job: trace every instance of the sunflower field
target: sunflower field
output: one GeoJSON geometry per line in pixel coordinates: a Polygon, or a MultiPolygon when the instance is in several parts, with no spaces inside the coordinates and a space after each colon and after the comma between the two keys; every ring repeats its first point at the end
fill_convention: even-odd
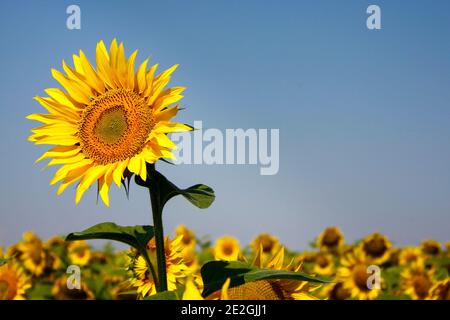
{"type": "MultiPolygon", "coordinates": [[[[244,246],[233,236],[224,236],[213,241],[199,237],[184,225],[179,225],[173,235],[164,238],[168,289],[169,299],[197,300],[204,299],[240,300],[292,300],[325,299],[329,300],[404,299],[450,300],[450,241],[443,245],[435,240],[425,240],[419,246],[395,247],[385,235],[374,233],[354,243],[346,243],[344,235],[337,227],[328,227],[311,244],[311,250],[297,252],[283,246],[275,236],[265,233],[256,236],[250,244],[244,246]],[[268,272],[304,275],[321,281],[303,281],[294,277],[271,277],[259,278],[249,271],[244,284],[233,283],[238,274],[232,273],[223,276],[220,287],[212,287],[206,283],[211,280],[207,269],[221,269],[218,264],[254,268],[268,272]],[[370,287],[370,277],[378,274],[380,279],[375,279],[374,286],[370,287]]],[[[1,251],[0,282],[0,299],[161,299],[145,258],[136,249],[116,250],[109,241],[102,250],[93,249],[85,240],[67,241],[62,237],[56,236],[44,241],[32,232],[25,232],[21,241],[1,251]],[[71,289],[70,284],[72,275],[70,271],[74,266],[80,270],[79,286],[71,289]]],[[[149,260],[156,261],[156,249],[154,237],[146,244],[149,260]]]]}

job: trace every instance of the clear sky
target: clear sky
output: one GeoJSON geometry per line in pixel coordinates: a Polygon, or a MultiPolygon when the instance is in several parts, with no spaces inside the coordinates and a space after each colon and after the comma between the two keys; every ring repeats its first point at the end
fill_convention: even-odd
{"type": "Polygon", "coordinates": [[[180,198],[168,204],[165,214],[166,231],[171,232],[177,224],[185,224],[201,235],[235,235],[243,244],[262,231],[273,233],[293,249],[303,249],[325,226],[338,225],[351,241],[375,231],[384,232],[398,245],[416,244],[422,239],[450,240],[450,1],[226,1],[170,1],[1,1],[0,20],[1,51],[0,102],[0,164],[2,175],[0,191],[0,245],[8,245],[19,240],[23,231],[31,229],[43,237],[77,231],[103,221],[112,221],[126,225],[151,223],[147,193],[133,184],[129,201],[120,190],[112,189],[110,209],[96,203],[95,190],[91,190],[76,207],[73,188],[57,198],[55,188],[48,185],[54,170],[41,171],[33,162],[47,148],[34,146],[25,139],[35,124],[25,119],[25,115],[41,111],[32,97],[57,84],[50,75],[50,67],[61,68],[61,59],[69,60],[81,47],[92,59],[96,42],[101,39],[108,43],[115,37],[124,42],[128,54],[138,47],[140,62],[149,55],[164,68],[176,63],[182,64],[173,78],[173,84],[188,86],[183,104],[187,108],[177,119],[187,123],[202,119],[204,127],[225,128],[280,128],[280,172],[274,176],[260,176],[256,166],[160,166],[161,170],[181,187],[203,182],[213,187],[218,195],[215,204],[208,210],[196,209],[180,198]],[[366,28],[366,9],[370,3],[380,5],[382,13],[382,30],[372,32],[366,28]],[[67,30],[66,9],[71,3],[81,6],[82,30],[67,30]]]}

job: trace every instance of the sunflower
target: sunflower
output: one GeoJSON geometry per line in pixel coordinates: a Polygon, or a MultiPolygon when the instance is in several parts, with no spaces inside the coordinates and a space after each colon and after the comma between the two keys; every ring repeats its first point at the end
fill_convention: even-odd
{"type": "Polygon", "coordinates": [[[421,251],[419,248],[411,247],[406,247],[401,250],[399,254],[399,264],[402,265],[408,265],[412,263],[423,263],[423,256],[421,251]]]}
{"type": "Polygon", "coordinates": [[[84,266],[88,264],[91,258],[91,251],[86,241],[82,240],[78,241],[74,241],[69,243],[68,248],[68,256],[72,264],[74,264],[80,266],[84,266]]]}
{"type": "Polygon", "coordinates": [[[50,182],[52,184],[62,181],[56,193],[61,194],[67,187],[77,182],[75,202],[79,203],[84,193],[94,182],[98,182],[98,192],[105,205],[109,206],[109,188],[113,182],[120,186],[125,174],[137,174],[145,181],[147,177],[146,163],[155,163],[160,158],[175,158],[170,150],[177,146],[167,137],[168,133],[192,130],[190,126],[170,121],[178,112],[180,107],[172,105],[182,98],[183,87],[165,88],[178,65],[172,67],[155,76],[157,64],[147,69],[148,59],[143,62],[135,72],[136,49],[127,59],[123,43],[118,44],[114,38],[108,52],[103,41],[98,42],[96,48],[96,69],[91,65],[83,51],[73,57],[74,67],[72,68],[63,61],[62,66],[65,74],[52,68],[52,75],[66,91],[58,88],[50,88],[45,90],[47,97],[34,97],[49,113],[31,114],[27,118],[44,124],[32,130],[29,140],[39,145],[43,144],[55,145],[36,160],[51,159],[47,166],[61,165],[50,182]]]}
{"type": "Polygon", "coordinates": [[[185,264],[187,268],[187,272],[189,272],[193,274],[197,273],[200,269],[200,267],[199,260],[197,255],[193,250],[189,250],[183,249],[182,253],[183,257],[184,264],[185,264]]]}
{"type": "Polygon", "coordinates": [[[278,238],[274,236],[267,233],[261,233],[252,240],[251,245],[252,248],[254,252],[258,252],[260,250],[260,246],[262,248],[262,252],[264,257],[269,257],[276,253],[279,249],[280,248],[280,244],[278,238]]]}
{"type": "MultiPolygon", "coordinates": [[[[261,280],[250,282],[230,288],[229,289],[230,279],[228,279],[224,284],[221,291],[213,294],[209,298],[216,298],[220,293],[220,299],[225,300],[316,300],[317,298],[311,294],[312,291],[317,290],[319,285],[304,281],[288,280],[284,279],[270,280],[261,280]]],[[[252,265],[262,268],[278,270],[289,269],[289,266],[284,266],[284,247],[281,248],[278,253],[265,265],[261,259],[262,255],[262,249],[258,252],[252,265]]],[[[300,267],[295,270],[299,271],[300,267]]]]}
{"type": "Polygon", "coordinates": [[[53,297],[57,300],[93,300],[95,297],[93,293],[89,287],[83,282],[80,284],[80,288],[78,290],[77,288],[69,289],[68,284],[68,276],[64,275],[56,280],[54,285],[52,289],[52,293],[53,297]]]}
{"type": "Polygon", "coordinates": [[[175,231],[176,237],[181,236],[182,236],[182,240],[181,243],[183,246],[183,250],[191,250],[195,249],[197,241],[196,240],[195,234],[194,232],[183,225],[179,225],[176,229],[175,231]]]}
{"type": "MultiPolygon", "coordinates": [[[[172,240],[166,237],[164,246],[165,250],[166,264],[168,291],[175,291],[178,285],[180,285],[186,276],[186,270],[188,269],[183,260],[182,245],[181,246],[182,237],[180,236],[172,240]]],[[[130,281],[131,286],[137,288],[137,293],[140,299],[146,296],[156,294],[156,289],[155,282],[144,258],[136,252],[132,251],[129,256],[129,266],[128,268],[132,274],[130,281]]],[[[154,238],[149,241],[147,248],[150,261],[156,263],[156,247],[154,238]]]]}
{"type": "Polygon", "coordinates": [[[326,299],[331,300],[345,300],[350,298],[351,294],[349,290],[345,288],[342,282],[335,282],[326,285],[322,288],[324,289],[320,291],[320,295],[326,299]]]}
{"type": "Polygon", "coordinates": [[[430,290],[429,299],[432,300],[450,300],[450,278],[437,282],[430,290]]]}
{"type": "Polygon", "coordinates": [[[405,294],[409,295],[412,299],[417,300],[421,300],[427,298],[433,285],[433,275],[434,271],[431,269],[427,270],[422,263],[416,263],[418,262],[412,264],[400,274],[401,280],[401,287],[405,294]]]}
{"type": "Polygon", "coordinates": [[[18,244],[17,248],[20,253],[19,257],[23,264],[26,270],[35,276],[39,277],[43,274],[47,265],[47,253],[41,240],[32,232],[28,231],[23,234],[23,241],[18,244]]]}
{"type": "Polygon", "coordinates": [[[334,263],[333,256],[322,252],[318,252],[320,253],[317,253],[314,259],[314,265],[313,272],[319,275],[332,275],[334,272],[334,263]]]}
{"type": "Polygon", "coordinates": [[[392,246],[388,238],[380,233],[375,233],[370,235],[363,239],[360,245],[362,252],[367,260],[374,264],[382,264],[388,260],[390,254],[390,250],[392,246]]]}
{"type": "Polygon", "coordinates": [[[5,264],[0,266],[0,300],[21,300],[25,299],[25,294],[27,290],[31,287],[31,283],[29,279],[21,267],[14,261],[10,261],[5,264]]]}
{"type": "Polygon", "coordinates": [[[344,243],[344,236],[340,229],[337,227],[328,227],[320,234],[317,240],[317,246],[323,251],[331,251],[329,252],[337,253],[343,247],[344,243]]]}
{"type": "Polygon", "coordinates": [[[430,240],[424,240],[421,244],[421,249],[424,255],[429,256],[434,256],[438,255],[441,251],[441,244],[437,241],[429,239],[430,240]]]}
{"type": "Polygon", "coordinates": [[[214,249],[214,255],[216,260],[234,261],[238,259],[240,252],[240,248],[238,240],[233,237],[229,236],[225,236],[217,239],[214,249]]]}
{"type": "Polygon", "coordinates": [[[358,248],[352,252],[347,254],[341,258],[341,266],[337,271],[337,278],[343,285],[343,289],[349,290],[351,298],[362,300],[371,300],[377,298],[381,290],[376,288],[370,288],[368,281],[371,274],[368,267],[372,264],[367,261],[363,252],[358,248]]]}

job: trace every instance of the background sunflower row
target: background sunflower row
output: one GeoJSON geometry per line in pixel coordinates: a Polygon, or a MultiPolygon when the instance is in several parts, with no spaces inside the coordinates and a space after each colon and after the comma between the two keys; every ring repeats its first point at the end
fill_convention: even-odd
{"type": "MultiPolygon", "coordinates": [[[[385,235],[374,233],[354,243],[346,243],[344,235],[336,226],[324,230],[311,245],[310,251],[298,252],[292,251],[282,245],[276,237],[266,233],[258,235],[248,246],[241,246],[238,240],[230,236],[223,236],[213,242],[206,238],[199,239],[193,231],[183,226],[178,226],[173,237],[166,237],[165,242],[169,291],[176,291],[179,297],[185,299],[317,299],[343,300],[348,299],[450,299],[450,242],[443,244],[433,240],[424,240],[419,246],[395,247],[385,235]],[[263,280],[231,288],[226,285],[221,290],[207,297],[201,297],[203,286],[200,270],[203,264],[210,260],[247,261],[263,268],[304,272],[330,280],[330,283],[318,285],[299,281],[263,280]],[[380,270],[377,288],[369,288],[370,266],[376,266],[380,270]]],[[[134,250],[115,250],[111,244],[106,244],[102,250],[95,250],[85,241],[66,242],[62,237],[56,236],[44,241],[32,232],[26,232],[18,243],[0,250],[0,257],[4,259],[0,268],[0,299],[143,299],[156,293],[156,288],[144,259],[134,250]],[[69,289],[70,274],[67,267],[77,265],[81,271],[79,289],[69,289]]],[[[151,240],[146,247],[152,260],[155,256],[155,243],[151,240]]]]}

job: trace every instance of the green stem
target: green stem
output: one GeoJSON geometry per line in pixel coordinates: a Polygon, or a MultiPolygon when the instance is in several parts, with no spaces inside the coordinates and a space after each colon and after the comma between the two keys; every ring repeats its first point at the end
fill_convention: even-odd
{"type": "MultiPolygon", "coordinates": [[[[158,278],[157,291],[160,292],[167,291],[167,285],[166,262],[165,252],[164,245],[164,236],[162,218],[162,211],[159,194],[159,190],[156,183],[150,182],[149,192],[150,194],[154,228],[155,235],[156,251],[157,260],[158,278]]],[[[154,165],[149,166],[150,171],[148,175],[148,179],[154,179],[154,175],[155,169],[154,165]]]]}
{"type": "MultiPolygon", "coordinates": [[[[156,287],[158,288],[159,284],[159,281],[155,270],[153,265],[150,260],[147,254],[143,254],[143,256],[146,262],[148,267],[149,267],[152,277],[152,278],[154,282],[156,287]]],[[[146,247],[145,250],[147,250],[146,247]]]]}

